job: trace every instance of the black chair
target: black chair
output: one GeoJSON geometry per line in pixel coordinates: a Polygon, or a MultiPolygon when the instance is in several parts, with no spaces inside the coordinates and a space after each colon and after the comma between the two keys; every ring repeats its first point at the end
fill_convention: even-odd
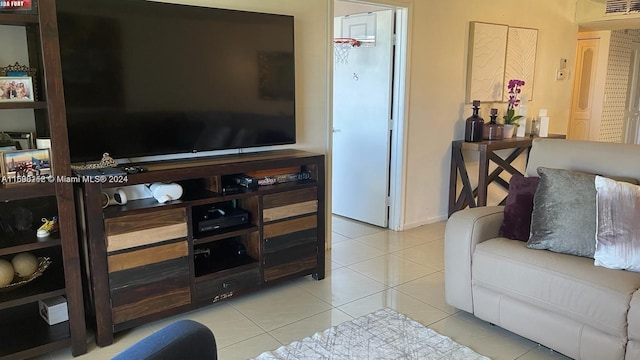
{"type": "Polygon", "coordinates": [[[210,329],[202,324],[192,320],[180,320],[167,326],[143,339],[131,346],[112,358],[112,360],[169,360],[178,359],[201,360],[217,360],[217,349],[214,335],[210,329]]]}

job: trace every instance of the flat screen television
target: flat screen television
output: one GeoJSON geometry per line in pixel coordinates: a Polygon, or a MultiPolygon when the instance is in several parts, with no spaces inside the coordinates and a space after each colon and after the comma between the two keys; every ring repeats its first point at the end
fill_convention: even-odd
{"type": "Polygon", "coordinates": [[[106,151],[115,159],[171,154],[185,154],[213,150],[246,148],[295,143],[294,20],[291,16],[172,4],[141,0],[57,0],[57,15],[71,162],[98,161],[106,151]]]}

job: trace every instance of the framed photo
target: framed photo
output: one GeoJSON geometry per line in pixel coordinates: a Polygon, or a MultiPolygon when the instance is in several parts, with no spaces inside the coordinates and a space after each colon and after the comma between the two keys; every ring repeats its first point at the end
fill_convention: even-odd
{"type": "Polygon", "coordinates": [[[0,77],[0,102],[5,102],[34,101],[34,94],[32,81],[32,77],[0,77]]]}
{"type": "Polygon", "coordinates": [[[1,143],[0,146],[0,152],[12,151],[16,151],[17,150],[16,146],[11,145],[3,146],[1,143]]]}
{"type": "Polygon", "coordinates": [[[0,132],[0,146],[9,146],[13,145],[17,148],[14,150],[20,150],[35,149],[36,147],[35,137],[36,137],[34,132],[0,132]]]}
{"type": "Polygon", "coordinates": [[[8,151],[2,153],[2,166],[3,182],[8,183],[19,183],[45,181],[52,177],[52,173],[49,149],[30,149],[19,151],[8,151]]]}
{"type": "Polygon", "coordinates": [[[31,77],[32,80],[33,92],[34,93],[33,98],[37,101],[39,96],[38,95],[38,72],[36,68],[31,67],[24,65],[22,65],[17,62],[15,64],[6,66],[4,67],[0,67],[0,77],[31,77]]]}
{"type": "Polygon", "coordinates": [[[11,102],[18,101],[35,101],[32,77],[26,76],[2,76],[0,79],[0,101],[7,101],[11,102]]]}

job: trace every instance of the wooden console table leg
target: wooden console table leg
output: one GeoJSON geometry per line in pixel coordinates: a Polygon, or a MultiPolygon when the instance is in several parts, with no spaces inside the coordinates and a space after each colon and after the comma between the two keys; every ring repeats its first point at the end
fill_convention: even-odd
{"type": "Polygon", "coordinates": [[[479,164],[478,187],[478,193],[477,206],[486,206],[487,202],[488,182],[488,174],[489,160],[487,150],[482,149],[479,153],[479,164]]]}
{"type": "Polygon", "coordinates": [[[452,145],[451,153],[450,166],[449,196],[448,215],[449,217],[456,210],[455,207],[457,191],[458,171],[458,167],[455,154],[456,151],[460,151],[460,148],[456,149],[456,145],[452,145]]]}
{"type": "Polygon", "coordinates": [[[450,182],[449,205],[449,217],[454,212],[463,208],[467,205],[471,207],[476,207],[475,199],[462,153],[462,148],[455,143],[452,149],[452,152],[450,182]],[[460,195],[456,201],[457,189],[457,176],[459,170],[462,184],[460,195]]]}

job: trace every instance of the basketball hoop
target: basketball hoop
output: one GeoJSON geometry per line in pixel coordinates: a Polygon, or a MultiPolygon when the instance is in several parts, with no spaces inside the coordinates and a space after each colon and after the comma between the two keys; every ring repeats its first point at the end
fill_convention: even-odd
{"type": "Polygon", "coordinates": [[[358,40],[351,38],[334,38],[333,43],[334,41],[334,51],[335,59],[336,63],[348,64],[348,59],[349,51],[354,47],[358,47],[362,44],[358,40]]]}

